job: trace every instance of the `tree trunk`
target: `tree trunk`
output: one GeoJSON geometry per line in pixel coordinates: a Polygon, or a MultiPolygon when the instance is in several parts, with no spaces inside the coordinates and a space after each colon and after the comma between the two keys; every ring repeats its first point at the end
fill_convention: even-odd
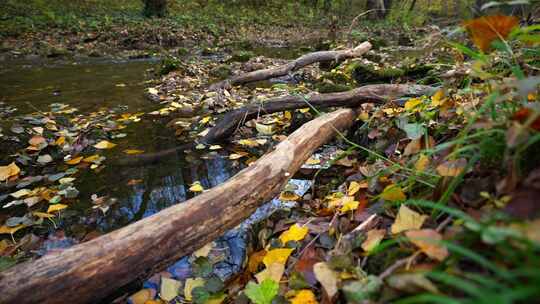
{"type": "Polygon", "coordinates": [[[315,150],[336,135],[337,130],[344,130],[351,126],[356,117],[355,111],[350,109],[342,109],[319,117],[301,127],[267,154],[223,184],[203,193],[189,201],[170,207],[142,220],[85,243],[80,244],[59,252],[50,253],[39,259],[18,265],[0,273],[0,303],[95,303],[119,288],[136,279],[163,269],[168,265],[203,246],[239,224],[253,212],[259,205],[276,196],[287,182],[312,154],[315,150]]]}
{"type": "Polygon", "coordinates": [[[143,0],[144,4],[143,15],[147,17],[164,17],[167,13],[167,0],[143,0]]]}

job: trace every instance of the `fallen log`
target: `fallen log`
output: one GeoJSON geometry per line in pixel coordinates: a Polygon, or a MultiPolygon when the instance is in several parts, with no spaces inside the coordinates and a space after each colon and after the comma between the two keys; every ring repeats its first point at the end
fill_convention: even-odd
{"type": "MultiPolygon", "coordinates": [[[[254,118],[261,113],[266,114],[309,107],[311,105],[317,108],[340,107],[356,107],[363,103],[370,102],[381,103],[391,99],[406,96],[416,96],[433,94],[436,89],[430,86],[397,84],[378,84],[376,85],[367,85],[359,88],[344,92],[321,94],[312,94],[308,96],[290,95],[270,99],[261,104],[252,104],[226,113],[209,131],[205,136],[198,140],[198,143],[209,145],[220,141],[233,134],[234,130],[244,121],[254,118]]],[[[140,165],[155,162],[167,157],[175,155],[179,152],[193,148],[197,143],[188,143],[177,147],[157,152],[131,156],[117,161],[116,164],[121,165],[140,165]]]]}
{"type": "Polygon", "coordinates": [[[334,112],[323,115],[305,124],[267,154],[223,184],[212,189],[186,202],[170,207],[142,220],[85,243],[80,244],[59,252],[50,253],[39,259],[17,265],[0,273],[0,303],[95,303],[126,284],[143,275],[161,270],[171,263],[203,246],[239,224],[253,212],[261,204],[277,195],[279,191],[317,148],[328,141],[336,134],[336,130],[343,130],[351,126],[356,116],[355,111],[350,109],[341,109],[334,112]]]}
{"type": "Polygon", "coordinates": [[[278,77],[284,76],[299,69],[317,62],[321,62],[334,61],[338,62],[345,59],[359,57],[371,49],[372,45],[368,42],[364,42],[353,49],[330,51],[322,51],[305,54],[295,60],[283,65],[275,67],[259,70],[237,75],[230,78],[214,84],[210,86],[210,90],[217,90],[235,85],[242,85],[248,83],[260,81],[278,77]]]}

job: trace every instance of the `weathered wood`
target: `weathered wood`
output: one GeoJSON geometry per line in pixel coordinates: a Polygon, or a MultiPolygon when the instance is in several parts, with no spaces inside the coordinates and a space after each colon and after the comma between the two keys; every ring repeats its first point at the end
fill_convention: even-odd
{"type": "Polygon", "coordinates": [[[336,134],[336,130],[342,130],[351,126],[356,116],[354,110],[342,109],[321,116],[307,123],[289,136],[286,140],[278,144],[274,150],[261,158],[226,182],[188,201],[163,210],[156,214],[93,240],[80,244],[59,252],[50,253],[39,259],[18,265],[0,273],[0,303],[95,303],[120,287],[147,273],[157,271],[208,243],[243,221],[262,203],[277,195],[290,178],[317,148],[329,140],[336,134]]]}
{"type": "Polygon", "coordinates": [[[335,61],[340,61],[345,59],[358,57],[370,50],[372,46],[369,42],[364,42],[353,49],[330,51],[320,51],[306,54],[284,65],[255,71],[237,75],[223,81],[213,84],[210,88],[211,90],[215,90],[229,87],[233,85],[239,85],[284,76],[301,68],[318,62],[335,61]]]}
{"type": "MultiPolygon", "coordinates": [[[[318,94],[312,94],[305,97],[298,95],[289,95],[270,99],[261,104],[252,104],[229,112],[220,119],[215,126],[211,128],[205,136],[198,140],[198,143],[208,144],[216,143],[230,136],[239,125],[244,121],[254,118],[260,114],[266,114],[309,107],[311,105],[320,109],[331,107],[356,107],[363,103],[370,102],[381,103],[391,99],[406,96],[417,96],[431,94],[435,91],[435,88],[429,86],[397,84],[379,84],[363,86],[349,91],[336,93],[318,94]]],[[[193,148],[197,143],[188,143],[177,147],[157,152],[138,155],[123,158],[116,163],[119,165],[140,165],[155,162],[174,155],[179,152],[193,148]]]]}

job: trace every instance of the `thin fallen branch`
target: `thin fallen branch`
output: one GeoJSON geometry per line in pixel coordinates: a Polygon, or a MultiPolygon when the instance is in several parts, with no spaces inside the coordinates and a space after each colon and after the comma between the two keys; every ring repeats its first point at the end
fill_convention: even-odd
{"type": "Polygon", "coordinates": [[[371,45],[368,41],[363,43],[352,49],[332,51],[322,51],[309,53],[300,57],[295,60],[284,65],[279,66],[255,71],[237,75],[223,81],[214,84],[209,88],[212,90],[217,90],[235,85],[242,85],[248,83],[260,81],[278,77],[284,76],[299,69],[317,62],[336,61],[340,61],[346,59],[359,57],[371,49],[371,45]]]}
{"type": "MultiPolygon", "coordinates": [[[[237,127],[244,121],[255,118],[261,113],[267,114],[291,110],[308,107],[308,103],[317,108],[340,107],[356,107],[363,103],[369,102],[382,103],[388,100],[405,96],[431,95],[436,89],[432,87],[420,85],[390,84],[366,85],[365,86],[345,92],[321,94],[312,94],[308,96],[290,95],[270,99],[261,104],[252,104],[229,112],[220,119],[215,126],[211,128],[207,134],[197,142],[208,145],[221,141],[233,134],[237,127]]],[[[190,143],[184,145],[154,153],[150,153],[132,156],[122,159],[117,162],[118,165],[138,165],[150,163],[162,160],[164,158],[175,155],[179,152],[192,148],[198,143],[190,143]]]]}
{"type": "Polygon", "coordinates": [[[37,260],[20,264],[0,273],[0,303],[96,303],[114,291],[137,278],[162,269],[171,263],[203,246],[239,224],[253,212],[264,202],[274,197],[317,148],[336,136],[336,130],[344,130],[352,125],[356,116],[355,110],[341,109],[312,120],[294,132],[271,152],[261,158],[226,182],[188,201],[163,210],[156,214],[88,242],[80,244],[59,252],[50,253],[37,260]]]}

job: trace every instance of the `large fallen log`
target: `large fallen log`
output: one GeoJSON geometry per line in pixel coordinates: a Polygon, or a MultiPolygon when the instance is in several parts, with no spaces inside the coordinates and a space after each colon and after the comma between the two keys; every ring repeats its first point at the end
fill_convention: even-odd
{"type": "MultiPolygon", "coordinates": [[[[331,107],[356,107],[363,103],[369,102],[380,103],[396,98],[407,96],[417,96],[433,94],[436,89],[430,86],[398,84],[379,84],[375,85],[367,85],[359,88],[344,92],[321,94],[312,94],[308,96],[290,95],[270,99],[261,104],[252,104],[229,112],[220,119],[215,126],[210,129],[208,133],[196,142],[208,145],[221,141],[231,135],[234,131],[242,122],[256,117],[260,114],[266,114],[309,107],[310,105],[320,109],[331,107]]],[[[197,143],[188,143],[177,147],[157,152],[132,156],[124,158],[115,163],[119,165],[140,165],[159,161],[167,157],[175,155],[179,152],[193,148],[197,143]]]]}
{"type": "Polygon", "coordinates": [[[306,66],[319,62],[335,61],[338,62],[345,59],[359,57],[371,49],[372,45],[368,42],[364,42],[353,49],[329,51],[320,51],[306,54],[286,64],[279,66],[255,71],[237,75],[223,81],[214,84],[209,88],[212,90],[217,90],[223,88],[227,88],[233,85],[240,85],[248,83],[255,82],[288,75],[288,74],[306,66]]]}
{"type": "Polygon", "coordinates": [[[259,205],[277,195],[290,178],[318,147],[330,140],[336,134],[336,130],[343,130],[351,126],[356,116],[354,110],[342,109],[321,116],[305,124],[276,146],[274,150],[261,158],[226,182],[188,201],[163,210],[156,214],[93,240],[75,246],[59,252],[50,253],[39,259],[18,265],[0,273],[0,303],[94,303],[142,275],[157,271],[208,243],[239,224],[253,212],[259,205]]]}

